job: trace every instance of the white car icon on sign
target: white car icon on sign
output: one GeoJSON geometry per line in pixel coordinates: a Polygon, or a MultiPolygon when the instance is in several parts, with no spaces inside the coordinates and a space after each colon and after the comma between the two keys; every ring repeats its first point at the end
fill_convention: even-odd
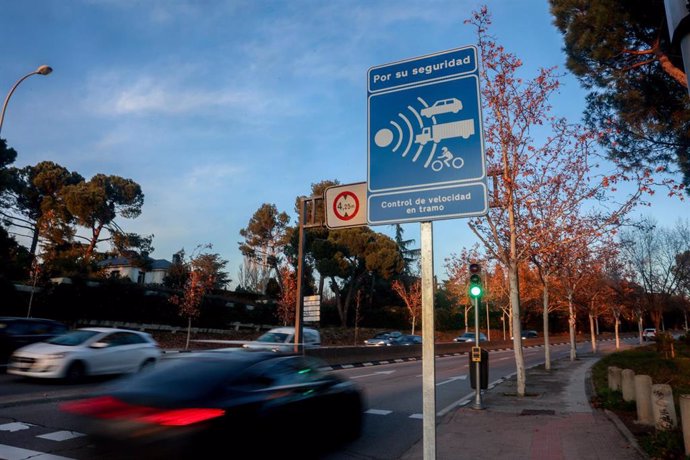
{"type": "Polygon", "coordinates": [[[452,112],[452,113],[456,113],[462,109],[462,105],[461,101],[456,98],[451,98],[447,99],[441,100],[435,102],[432,106],[425,108],[421,110],[421,115],[429,118],[435,115],[452,112]]]}

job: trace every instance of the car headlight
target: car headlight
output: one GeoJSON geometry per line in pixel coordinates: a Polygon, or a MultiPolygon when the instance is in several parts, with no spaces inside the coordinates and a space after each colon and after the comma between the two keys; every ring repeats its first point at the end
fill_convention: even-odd
{"type": "Polygon", "coordinates": [[[62,359],[66,357],[67,355],[67,353],[55,353],[53,354],[49,354],[44,356],[43,359],[47,360],[62,359]]]}

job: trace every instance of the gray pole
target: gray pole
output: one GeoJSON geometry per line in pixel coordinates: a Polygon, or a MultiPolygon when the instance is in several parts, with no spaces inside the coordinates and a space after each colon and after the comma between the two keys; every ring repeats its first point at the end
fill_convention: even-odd
{"type": "Polygon", "coordinates": [[[422,355],[423,377],[423,460],[436,460],[436,405],[435,382],[435,341],[434,318],[434,298],[433,247],[433,233],[432,222],[421,222],[421,251],[422,293],[422,324],[423,346],[422,355]]]}
{"type": "MultiPolygon", "coordinates": [[[[475,374],[475,401],[473,405],[473,409],[483,409],[481,394],[481,372],[480,374],[481,366],[481,361],[476,361],[474,370],[475,374]]],[[[479,319],[479,298],[474,296],[475,320],[475,346],[480,348],[480,335],[479,328],[480,324],[479,319]]],[[[481,358],[481,352],[480,354],[480,360],[481,358]]]]}
{"type": "Polygon", "coordinates": [[[303,324],[303,320],[304,302],[302,293],[302,289],[304,249],[304,239],[306,215],[306,199],[301,196],[300,201],[299,228],[298,260],[296,295],[295,330],[295,335],[294,352],[298,353],[302,350],[303,324]]]}
{"type": "Polygon", "coordinates": [[[1,132],[8,103],[12,95],[18,86],[26,79],[33,75],[47,75],[52,72],[52,68],[46,65],[42,65],[36,70],[27,74],[19,79],[13,86],[7,95],[4,101],[0,115],[0,132],[1,132]]]}

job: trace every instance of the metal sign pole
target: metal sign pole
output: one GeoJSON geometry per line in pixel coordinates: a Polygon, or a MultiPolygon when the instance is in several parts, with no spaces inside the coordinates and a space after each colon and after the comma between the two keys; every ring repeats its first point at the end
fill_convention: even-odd
{"type": "Polygon", "coordinates": [[[422,321],[423,343],[422,351],[423,383],[423,460],[436,460],[436,427],[435,360],[434,291],[433,246],[433,234],[432,222],[421,222],[421,246],[422,302],[422,321]]]}
{"type": "Polygon", "coordinates": [[[302,352],[303,334],[303,320],[304,304],[302,284],[303,278],[304,240],[305,226],[307,210],[307,200],[303,196],[300,200],[299,229],[298,258],[296,297],[295,326],[294,351],[296,353],[302,352]]]}
{"type": "MultiPolygon", "coordinates": [[[[475,373],[475,401],[472,409],[483,409],[481,394],[481,348],[479,354],[479,359],[475,361],[474,371],[475,373]]],[[[479,297],[473,297],[474,304],[475,334],[475,346],[480,349],[480,335],[479,328],[480,324],[479,317],[479,297]]]]}

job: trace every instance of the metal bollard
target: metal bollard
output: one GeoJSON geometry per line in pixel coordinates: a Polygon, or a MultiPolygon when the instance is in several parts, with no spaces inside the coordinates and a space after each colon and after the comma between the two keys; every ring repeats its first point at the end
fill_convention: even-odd
{"type": "Polygon", "coordinates": [[[622,381],[621,379],[622,396],[624,401],[635,401],[635,387],[634,382],[635,372],[630,369],[625,369],[621,371],[622,381]]]}
{"type": "Polygon", "coordinates": [[[655,426],[657,430],[669,430],[675,428],[677,425],[677,418],[673,398],[671,386],[666,384],[654,384],[652,387],[652,409],[654,416],[655,426]]]}
{"type": "Polygon", "coordinates": [[[637,422],[644,425],[654,425],[654,418],[652,410],[652,395],[651,397],[652,380],[650,376],[646,375],[636,375],[634,378],[636,400],[637,422]]]}
{"type": "Polygon", "coordinates": [[[610,390],[615,391],[621,391],[621,369],[615,366],[608,366],[608,386],[610,390]]]}

